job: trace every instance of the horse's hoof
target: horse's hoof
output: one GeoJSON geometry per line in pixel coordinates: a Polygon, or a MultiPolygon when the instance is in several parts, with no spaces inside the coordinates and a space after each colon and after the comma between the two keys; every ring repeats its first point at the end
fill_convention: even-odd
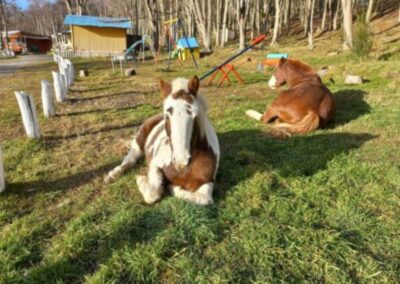
{"type": "Polygon", "coordinates": [[[114,177],[113,179],[108,173],[104,178],[104,182],[105,184],[109,184],[113,182],[114,181],[114,177]]]}

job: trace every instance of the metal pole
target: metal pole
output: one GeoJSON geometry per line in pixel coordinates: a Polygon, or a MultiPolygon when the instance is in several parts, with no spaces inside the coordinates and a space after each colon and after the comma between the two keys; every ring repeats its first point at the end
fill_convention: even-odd
{"type": "Polygon", "coordinates": [[[255,46],[261,42],[266,38],[266,35],[260,35],[260,36],[256,38],[252,41],[251,45],[245,48],[229,58],[225,61],[224,62],[208,71],[199,78],[199,80],[203,80],[204,79],[213,73],[218,69],[236,58],[247,51],[255,46]]]}

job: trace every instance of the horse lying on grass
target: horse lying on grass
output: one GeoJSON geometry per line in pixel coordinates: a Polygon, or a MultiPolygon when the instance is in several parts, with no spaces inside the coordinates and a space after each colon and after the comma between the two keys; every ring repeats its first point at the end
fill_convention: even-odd
{"type": "Polygon", "coordinates": [[[309,66],[297,60],[287,59],[282,58],[276,67],[273,75],[270,79],[268,84],[271,89],[275,89],[287,83],[289,85],[289,89],[281,92],[278,97],[273,102],[271,106],[263,115],[257,111],[251,110],[246,111],[246,114],[252,118],[259,120],[265,123],[276,122],[272,129],[271,134],[278,137],[286,137],[292,134],[310,132],[323,127],[333,119],[335,115],[335,101],[333,96],[327,87],[322,82],[318,74],[309,66]]]}
{"type": "Polygon", "coordinates": [[[147,176],[138,175],[136,179],[138,187],[146,203],[152,204],[158,201],[162,196],[165,184],[170,188],[172,195],[197,204],[206,205],[214,203],[212,197],[214,181],[217,171],[220,155],[219,143],[216,133],[207,116],[207,106],[202,96],[198,94],[199,84],[199,79],[195,77],[190,80],[180,78],[176,79],[170,84],[160,80],[161,92],[164,98],[163,114],[153,116],[145,121],[131,144],[130,150],[123,160],[121,164],[108,173],[105,179],[106,183],[112,182],[125,171],[130,168],[144,155],[148,165],[148,171],[147,176]]]}

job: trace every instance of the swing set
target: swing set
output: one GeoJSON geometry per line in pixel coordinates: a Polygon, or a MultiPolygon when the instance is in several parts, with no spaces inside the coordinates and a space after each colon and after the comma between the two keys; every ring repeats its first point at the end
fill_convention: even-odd
{"type": "MultiPolygon", "coordinates": [[[[179,18],[175,18],[164,22],[163,25],[163,37],[160,41],[160,43],[164,41],[166,38],[168,41],[168,57],[167,66],[166,70],[169,70],[171,62],[173,50],[177,48],[177,43],[178,33],[179,31],[181,36],[185,41],[187,46],[190,51],[192,61],[193,61],[196,68],[198,70],[198,65],[189,42],[188,38],[181,20],[179,18]]],[[[158,63],[160,55],[161,50],[161,43],[159,46],[156,58],[156,64],[158,63]]],[[[182,56],[178,56],[178,60],[182,66],[183,64],[181,57],[182,56]]]]}

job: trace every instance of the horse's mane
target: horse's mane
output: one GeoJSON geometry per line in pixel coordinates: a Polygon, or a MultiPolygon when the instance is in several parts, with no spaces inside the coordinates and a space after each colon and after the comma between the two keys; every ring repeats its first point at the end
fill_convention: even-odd
{"type": "Polygon", "coordinates": [[[288,59],[287,62],[295,68],[308,73],[316,73],[314,69],[310,66],[307,64],[295,59],[288,59]]]}

